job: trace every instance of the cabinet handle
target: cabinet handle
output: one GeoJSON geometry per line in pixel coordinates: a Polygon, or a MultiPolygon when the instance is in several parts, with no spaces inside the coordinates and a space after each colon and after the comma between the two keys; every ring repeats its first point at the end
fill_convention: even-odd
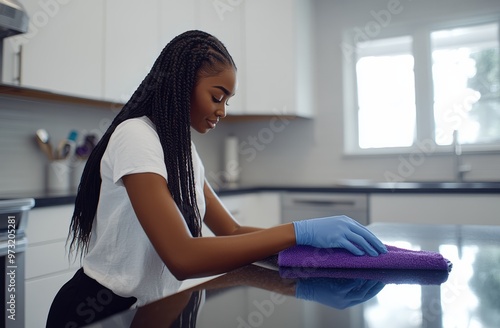
{"type": "Polygon", "coordinates": [[[342,205],[351,206],[355,206],[356,202],[355,201],[345,200],[337,200],[339,201],[331,200],[294,200],[293,203],[299,205],[323,206],[337,206],[342,205]]]}
{"type": "Polygon", "coordinates": [[[14,82],[18,82],[17,83],[20,87],[22,83],[22,57],[23,47],[21,44],[19,47],[19,51],[16,53],[17,57],[18,75],[15,79],[14,77],[14,82]]]}

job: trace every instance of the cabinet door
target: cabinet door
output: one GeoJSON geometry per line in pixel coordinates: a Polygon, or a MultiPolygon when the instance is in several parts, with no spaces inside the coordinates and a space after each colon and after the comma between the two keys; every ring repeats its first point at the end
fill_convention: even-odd
{"type": "Polygon", "coordinates": [[[80,265],[80,261],[69,261],[66,245],[66,239],[68,235],[70,221],[73,210],[73,205],[62,205],[34,209],[30,211],[26,231],[28,242],[26,253],[26,283],[25,287],[26,293],[26,328],[39,327],[45,324],[49,308],[54,297],[63,284],[72,277],[80,265]]]}
{"type": "Polygon", "coordinates": [[[17,83],[14,79],[20,74],[15,57],[21,44],[22,48],[21,64],[21,86],[92,98],[98,98],[102,97],[103,41],[103,2],[98,0],[74,1],[52,1],[26,0],[22,2],[30,18],[30,27],[28,33],[5,39],[5,71],[3,75],[4,82],[8,84],[17,83]]]}
{"type": "Polygon", "coordinates": [[[246,204],[246,208],[247,224],[253,226],[264,228],[269,228],[277,225],[281,223],[281,194],[277,192],[262,192],[253,194],[246,204]]]}
{"type": "Polygon", "coordinates": [[[105,36],[104,45],[105,49],[104,60],[104,96],[106,100],[121,103],[126,102],[137,88],[148,73],[160,52],[159,39],[160,16],[159,11],[160,5],[158,0],[129,1],[117,0],[105,0],[105,36]]]}
{"type": "Polygon", "coordinates": [[[30,279],[26,281],[26,300],[25,304],[26,322],[26,328],[35,328],[44,327],[46,322],[48,313],[53,300],[60,288],[73,276],[76,271],[70,271],[59,273],[55,275],[42,277],[35,279],[30,279]]]}
{"type": "Polygon", "coordinates": [[[66,240],[68,234],[70,222],[73,213],[74,205],[61,205],[59,206],[54,206],[38,208],[36,207],[30,211],[26,230],[26,234],[28,239],[28,245],[44,244],[48,242],[56,242],[66,240]]]}
{"type": "MultiPolygon", "coordinates": [[[[224,196],[220,197],[220,199],[226,209],[233,217],[237,222],[243,225],[245,224],[245,215],[243,212],[245,200],[245,195],[232,195],[230,196],[224,196]]],[[[203,225],[202,230],[202,236],[214,236],[213,232],[205,225],[203,225]]]]}
{"type": "Polygon", "coordinates": [[[230,211],[235,218],[240,224],[265,228],[268,228],[279,224],[281,219],[281,197],[279,193],[267,192],[260,193],[252,193],[228,196],[221,197],[221,200],[226,208],[230,211]]]}
{"type": "Polygon", "coordinates": [[[228,115],[236,115],[245,113],[245,94],[243,85],[245,85],[245,71],[246,67],[243,54],[245,37],[244,30],[244,6],[242,1],[238,2],[234,1],[225,2],[209,0],[200,0],[198,8],[200,13],[199,18],[199,29],[211,34],[218,38],[226,47],[233,58],[237,67],[238,88],[234,97],[229,100],[229,105],[226,109],[228,115]]]}
{"type": "Polygon", "coordinates": [[[198,4],[198,0],[184,0],[180,1],[176,0],[159,0],[159,11],[160,21],[159,30],[160,48],[162,49],[176,36],[186,31],[197,28],[196,15],[198,4]]]}
{"type": "Polygon", "coordinates": [[[245,46],[246,56],[246,82],[245,86],[247,113],[252,114],[280,114],[309,116],[313,106],[308,101],[311,97],[311,59],[309,55],[312,49],[310,42],[312,35],[309,29],[309,23],[310,15],[307,1],[285,0],[266,1],[262,0],[245,1],[245,28],[246,42],[245,46]]]}

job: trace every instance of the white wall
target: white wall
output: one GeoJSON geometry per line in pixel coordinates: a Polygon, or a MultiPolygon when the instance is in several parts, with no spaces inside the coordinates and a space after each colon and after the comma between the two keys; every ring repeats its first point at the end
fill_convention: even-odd
{"type": "MultiPolygon", "coordinates": [[[[342,76],[342,52],[340,46],[344,29],[358,26],[362,28],[369,22],[375,20],[371,11],[378,12],[397,0],[368,0],[348,1],[316,0],[314,13],[316,53],[315,60],[317,115],[315,120],[297,120],[292,122],[282,131],[274,133],[272,138],[268,137],[270,121],[266,121],[250,124],[239,123],[232,126],[225,126],[216,133],[223,134],[233,133],[239,136],[241,141],[246,141],[261,134],[259,149],[256,156],[250,161],[242,160],[242,183],[247,184],[290,184],[329,185],[340,179],[369,179],[385,181],[384,175],[387,171],[404,176],[406,180],[453,180],[453,157],[448,154],[437,154],[425,155],[419,154],[349,157],[343,155],[343,120],[344,94],[342,76]]],[[[484,15],[500,15],[500,0],[446,0],[442,1],[428,0],[413,1],[407,0],[399,0],[399,5],[402,10],[398,15],[392,15],[390,23],[396,25],[409,22],[415,27],[420,24],[439,23],[443,17],[462,20],[475,14],[484,15]]],[[[490,154],[470,155],[464,154],[463,158],[465,163],[472,165],[472,171],[465,176],[467,180],[500,180],[500,154],[490,154]]]]}
{"type": "Polygon", "coordinates": [[[110,108],[97,108],[81,105],[73,105],[55,102],[37,101],[25,98],[16,98],[0,95],[0,193],[35,192],[43,191],[45,187],[45,172],[48,161],[46,156],[38,149],[34,136],[37,129],[45,128],[51,136],[53,147],[57,147],[58,143],[67,137],[70,130],[75,129],[82,133],[95,133],[100,136],[105,131],[115,114],[110,108]]]}

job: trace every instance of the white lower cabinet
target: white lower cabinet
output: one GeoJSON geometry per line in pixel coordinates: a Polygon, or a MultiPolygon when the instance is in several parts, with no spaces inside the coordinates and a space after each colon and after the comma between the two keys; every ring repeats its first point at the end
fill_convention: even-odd
{"type": "Polygon", "coordinates": [[[67,252],[66,243],[70,221],[73,210],[73,205],[64,205],[32,209],[30,213],[26,233],[28,240],[28,246],[26,252],[26,278],[25,282],[26,298],[25,307],[26,319],[26,328],[37,328],[45,325],[50,306],[56,294],[65,282],[71,278],[79,267],[79,261],[73,262],[69,260],[67,252]]]}
{"type": "MultiPolygon", "coordinates": [[[[220,199],[226,208],[241,225],[245,225],[264,228],[268,228],[280,224],[281,218],[281,194],[277,192],[254,192],[242,194],[222,196],[220,199]]],[[[205,236],[210,236],[214,234],[204,225],[202,233],[205,236]]]]}
{"type": "Polygon", "coordinates": [[[278,225],[281,220],[281,205],[280,201],[281,197],[279,193],[265,192],[260,192],[258,193],[251,193],[242,195],[230,196],[224,198],[223,201],[235,215],[236,219],[240,221],[241,224],[263,228],[267,228],[278,225]],[[236,202],[237,206],[234,206],[236,202]]]}
{"type": "Polygon", "coordinates": [[[393,194],[389,195],[385,194],[373,194],[369,196],[370,219],[370,223],[385,222],[418,223],[429,224],[463,224],[496,225],[500,225],[500,197],[496,194],[393,194]]]}
{"type": "Polygon", "coordinates": [[[26,328],[44,327],[45,325],[50,306],[56,294],[63,285],[74,275],[74,271],[64,271],[62,272],[40,277],[35,279],[27,279],[26,284],[26,328]]]}

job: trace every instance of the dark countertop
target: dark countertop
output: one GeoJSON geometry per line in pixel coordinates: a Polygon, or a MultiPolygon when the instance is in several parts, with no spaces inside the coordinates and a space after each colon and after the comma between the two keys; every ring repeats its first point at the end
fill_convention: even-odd
{"type": "MultiPolygon", "coordinates": [[[[410,249],[419,249],[439,252],[454,264],[449,275],[444,271],[431,272],[415,270],[397,271],[385,270],[383,277],[371,280],[339,278],[307,279],[319,286],[315,293],[308,294],[311,300],[306,300],[295,297],[296,286],[305,280],[283,278],[269,260],[266,265],[257,264],[247,266],[140,308],[123,312],[90,327],[190,327],[186,323],[187,318],[198,321],[193,327],[205,328],[222,327],[306,327],[310,328],[337,327],[349,328],[376,327],[500,327],[500,226],[441,225],[376,224],[369,228],[387,244],[410,249]],[[185,321],[182,325],[167,323],[179,317],[181,312],[185,321]],[[199,307],[193,305],[198,298],[202,300],[199,307]]],[[[367,270],[364,276],[375,277],[374,270],[367,270]]]]}
{"type": "MultiPolygon", "coordinates": [[[[500,194],[500,181],[488,182],[438,182],[434,181],[420,182],[374,182],[362,180],[346,180],[348,181],[327,186],[288,186],[284,185],[280,186],[243,186],[231,188],[220,188],[216,190],[219,196],[224,196],[258,192],[318,192],[347,193],[384,194],[390,193],[395,194],[473,194],[500,194]]],[[[75,197],[75,193],[22,192],[24,193],[0,193],[0,199],[27,198],[35,198],[35,207],[43,207],[61,205],[65,205],[74,203],[75,197]]]]}
{"type": "Polygon", "coordinates": [[[246,187],[230,189],[223,189],[218,192],[221,195],[236,193],[242,193],[250,191],[262,192],[269,191],[300,192],[319,192],[350,193],[383,194],[391,193],[394,194],[416,194],[420,193],[443,194],[500,194],[500,181],[490,182],[439,182],[435,181],[415,182],[369,182],[353,180],[335,184],[328,186],[266,186],[246,187]]]}
{"type": "Polygon", "coordinates": [[[36,199],[35,200],[35,208],[63,205],[74,204],[76,194],[72,193],[60,192],[56,193],[46,192],[39,192],[27,192],[5,193],[0,193],[0,199],[32,198],[36,199]]]}

